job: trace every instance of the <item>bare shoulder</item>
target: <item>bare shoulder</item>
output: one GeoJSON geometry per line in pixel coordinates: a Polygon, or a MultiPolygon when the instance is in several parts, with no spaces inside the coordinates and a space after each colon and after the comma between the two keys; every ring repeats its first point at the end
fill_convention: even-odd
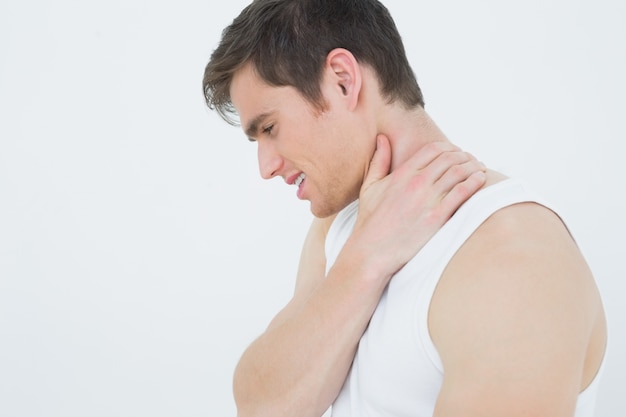
{"type": "Polygon", "coordinates": [[[490,272],[496,273],[486,275],[486,279],[494,279],[507,285],[528,284],[534,280],[545,285],[561,285],[565,284],[569,287],[582,287],[593,284],[593,277],[577,245],[559,216],[548,208],[535,203],[519,203],[497,211],[483,223],[460,249],[450,263],[444,275],[452,279],[474,273],[481,275],[490,272]],[[523,282],[516,282],[513,278],[523,279],[523,282]]]}
{"type": "MultiPolygon", "coordinates": [[[[459,391],[478,399],[481,393],[502,391],[502,399],[506,402],[506,392],[541,392],[570,406],[578,393],[594,378],[603,356],[606,334],[602,304],[592,274],[575,242],[559,217],[546,207],[533,203],[520,203],[499,210],[483,223],[459,250],[444,272],[433,298],[429,315],[429,325],[432,337],[439,351],[446,370],[443,394],[456,396],[459,391]],[[478,378],[484,385],[473,383],[469,395],[467,386],[461,382],[465,378],[478,378]]],[[[526,398],[525,403],[531,412],[547,398],[526,398]]],[[[504,405],[496,404],[493,411],[504,405]]]]}
{"type": "MultiPolygon", "coordinates": [[[[547,208],[535,203],[520,203],[498,210],[482,224],[459,250],[448,266],[442,277],[442,286],[449,282],[457,286],[470,286],[483,285],[510,288],[520,286],[539,285],[538,289],[563,286],[566,291],[588,290],[595,285],[591,272],[574,240],[558,215],[547,208]]],[[[591,302],[594,297],[584,296],[594,291],[586,292],[575,297],[578,302],[591,302]]]]}

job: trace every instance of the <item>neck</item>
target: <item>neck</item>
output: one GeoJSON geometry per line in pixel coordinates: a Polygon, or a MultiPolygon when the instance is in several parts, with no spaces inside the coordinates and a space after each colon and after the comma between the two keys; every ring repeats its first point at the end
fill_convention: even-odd
{"type": "Polygon", "coordinates": [[[422,147],[428,143],[440,141],[449,141],[423,108],[419,107],[415,109],[407,110],[400,106],[392,106],[392,108],[387,107],[386,112],[381,112],[381,116],[378,121],[378,129],[379,133],[386,135],[390,140],[392,151],[392,162],[391,169],[392,171],[406,161],[422,147]]]}

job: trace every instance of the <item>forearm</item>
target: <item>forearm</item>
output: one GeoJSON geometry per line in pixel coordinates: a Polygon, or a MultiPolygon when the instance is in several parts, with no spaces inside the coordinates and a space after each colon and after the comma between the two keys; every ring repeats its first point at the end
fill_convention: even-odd
{"type": "Polygon", "coordinates": [[[309,298],[297,312],[267,331],[246,350],[235,372],[234,391],[240,417],[255,416],[321,416],[336,397],[350,368],[357,345],[375,309],[387,281],[383,274],[368,267],[359,256],[353,256],[346,247],[325,280],[314,290],[309,298]]]}

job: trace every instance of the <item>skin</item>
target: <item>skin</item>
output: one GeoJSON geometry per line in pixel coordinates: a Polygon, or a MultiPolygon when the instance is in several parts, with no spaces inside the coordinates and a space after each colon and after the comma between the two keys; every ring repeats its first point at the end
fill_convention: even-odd
{"type": "MultiPolygon", "coordinates": [[[[422,108],[408,109],[398,103],[389,103],[380,96],[376,75],[366,66],[360,65],[348,50],[335,49],[327,56],[321,87],[325,102],[324,111],[304,100],[294,88],[266,85],[248,64],[232,79],[231,96],[247,135],[258,144],[260,174],[267,179],[281,176],[290,184],[301,173],[307,174],[297,196],[310,202],[315,219],[304,243],[294,296],[265,331],[244,353],[235,371],[234,390],[239,416],[321,416],[339,393],[360,339],[387,283],[468,197],[480,188],[501,181],[505,176],[485,169],[474,158],[451,144],[422,108]],[[361,199],[355,229],[329,273],[325,275],[324,240],[335,213],[357,198],[361,199]]],[[[600,364],[605,347],[606,331],[602,306],[593,278],[575,244],[556,215],[537,204],[519,204],[498,211],[477,230],[450,262],[434,295],[428,325],[445,367],[444,383],[436,407],[435,416],[572,416],[578,393],[591,382],[600,364]]]]}
{"type": "Polygon", "coordinates": [[[338,111],[327,111],[321,114],[307,102],[291,87],[274,88],[267,85],[257,77],[250,65],[236,73],[233,81],[232,96],[244,127],[250,139],[257,141],[260,173],[266,180],[280,175],[287,180],[302,172],[307,175],[300,197],[311,202],[311,210],[316,217],[327,217],[337,212],[358,197],[359,187],[368,168],[375,146],[374,140],[364,142],[345,140],[352,135],[374,139],[377,133],[370,128],[366,131],[363,127],[357,131],[352,130],[356,115],[333,103],[328,104],[338,111]],[[258,129],[250,129],[250,125],[256,125],[258,129]],[[268,115],[260,120],[257,115],[268,115]]]}

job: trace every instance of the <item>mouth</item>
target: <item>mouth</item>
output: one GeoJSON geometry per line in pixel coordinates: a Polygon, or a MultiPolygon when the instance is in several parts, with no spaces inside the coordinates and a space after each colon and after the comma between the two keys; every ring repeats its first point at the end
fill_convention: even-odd
{"type": "Polygon", "coordinates": [[[303,181],[305,180],[306,176],[304,173],[301,173],[296,179],[294,183],[294,185],[295,185],[299,188],[303,181]]]}

